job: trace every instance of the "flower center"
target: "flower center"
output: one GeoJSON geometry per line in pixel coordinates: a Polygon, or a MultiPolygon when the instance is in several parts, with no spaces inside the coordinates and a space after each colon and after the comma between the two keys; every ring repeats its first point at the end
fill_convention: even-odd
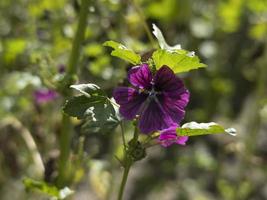
{"type": "Polygon", "coordinates": [[[150,98],[154,98],[158,95],[162,93],[160,92],[155,90],[154,86],[153,85],[151,90],[146,90],[141,88],[138,90],[139,94],[143,93],[148,94],[148,95],[150,98]]]}
{"type": "Polygon", "coordinates": [[[150,99],[155,99],[156,100],[158,95],[162,94],[161,93],[161,92],[155,90],[154,86],[152,86],[152,88],[148,93],[150,99]]]}
{"type": "Polygon", "coordinates": [[[152,99],[154,99],[158,96],[157,95],[161,94],[161,92],[155,90],[155,86],[154,86],[155,84],[153,80],[150,82],[150,83],[152,87],[151,86],[151,90],[147,90],[142,88],[139,88],[138,92],[140,93],[138,94],[145,93],[143,94],[148,94],[148,97],[152,99]]]}
{"type": "Polygon", "coordinates": [[[158,94],[157,90],[156,92],[153,86],[151,91],[149,91],[149,96],[152,97],[156,97],[157,93],[158,94]]]}

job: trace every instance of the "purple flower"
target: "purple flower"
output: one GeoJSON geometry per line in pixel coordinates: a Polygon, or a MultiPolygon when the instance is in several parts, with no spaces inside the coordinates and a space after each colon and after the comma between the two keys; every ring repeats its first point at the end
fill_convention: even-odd
{"type": "Polygon", "coordinates": [[[34,96],[36,103],[41,104],[41,103],[45,103],[50,101],[53,100],[58,97],[58,95],[55,91],[47,89],[40,89],[34,92],[34,96]]]}
{"type": "Polygon", "coordinates": [[[58,66],[58,72],[61,74],[65,73],[66,69],[65,65],[61,64],[58,66]]]}
{"type": "Polygon", "coordinates": [[[172,145],[173,144],[185,145],[188,139],[188,136],[178,136],[176,132],[176,130],[177,126],[174,126],[167,129],[162,130],[158,139],[158,142],[164,147],[168,147],[172,145]]]}
{"type": "Polygon", "coordinates": [[[142,65],[131,68],[128,74],[128,79],[133,87],[119,87],[114,90],[113,95],[116,101],[120,106],[120,113],[125,119],[130,120],[134,119],[137,115],[140,117],[138,125],[142,133],[150,133],[154,131],[166,129],[167,128],[179,124],[183,118],[185,113],[185,108],[189,100],[189,92],[184,86],[183,82],[179,79],[169,67],[165,66],[162,67],[153,75],[147,64],[142,64],[142,65]]]}

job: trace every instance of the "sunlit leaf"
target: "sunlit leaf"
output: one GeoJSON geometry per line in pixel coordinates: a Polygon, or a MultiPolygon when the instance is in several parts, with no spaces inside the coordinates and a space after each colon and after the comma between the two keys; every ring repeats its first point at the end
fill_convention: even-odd
{"type": "Polygon", "coordinates": [[[249,9],[253,12],[258,13],[266,13],[267,9],[267,5],[266,0],[255,0],[251,1],[247,1],[247,3],[246,1],[248,8],[249,9]]]}
{"type": "Polygon", "coordinates": [[[10,39],[5,41],[4,46],[5,49],[3,58],[7,63],[12,62],[16,59],[16,57],[24,52],[27,46],[27,41],[25,39],[21,38],[17,38],[15,39],[10,39]]]}
{"type": "Polygon", "coordinates": [[[38,1],[34,1],[33,3],[29,4],[29,10],[30,14],[34,16],[39,15],[41,15],[44,11],[45,10],[57,10],[63,7],[65,3],[65,0],[48,1],[46,0],[40,0],[38,1]]]}
{"type": "Polygon", "coordinates": [[[222,1],[219,3],[218,10],[218,15],[221,21],[220,26],[220,28],[227,32],[234,32],[239,28],[241,20],[242,10],[244,6],[242,0],[229,0],[227,1],[222,1]]]}
{"type": "Polygon", "coordinates": [[[156,38],[157,38],[160,48],[165,50],[172,51],[177,50],[181,50],[181,45],[179,44],[173,46],[169,46],[166,42],[166,41],[160,29],[154,24],[152,24],[153,29],[153,33],[156,38]]]}
{"type": "Polygon", "coordinates": [[[129,49],[123,45],[114,41],[107,41],[102,45],[110,47],[114,49],[111,53],[112,56],[118,57],[122,59],[135,65],[140,63],[141,61],[141,56],[137,54],[133,51],[129,49]]]}
{"type": "Polygon", "coordinates": [[[69,189],[68,187],[64,187],[64,188],[59,190],[59,200],[67,198],[69,196],[74,193],[74,191],[69,189]]]}
{"type": "Polygon", "coordinates": [[[91,43],[84,48],[85,54],[92,57],[96,57],[101,55],[102,57],[103,53],[103,49],[104,49],[102,45],[97,43],[91,43]]]}
{"type": "Polygon", "coordinates": [[[166,24],[171,23],[175,19],[176,22],[185,23],[190,19],[193,14],[192,9],[192,2],[190,1],[176,0],[158,0],[154,1],[149,1],[149,2],[144,8],[148,17],[149,18],[156,19],[161,22],[166,22],[166,24]]]}
{"type": "Polygon", "coordinates": [[[255,39],[264,39],[266,35],[267,31],[267,22],[262,22],[264,23],[259,23],[252,26],[249,32],[250,36],[255,39]]]}
{"type": "Polygon", "coordinates": [[[236,135],[236,131],[234,128],[230,128],[226,129],[220,125],[216,123],[212,122],[208,123],[200,123],[194,122],[190,122],[185,124],[181,127],[178,127],[176,131],[179,136],[195,136],[213,134],[226,133],[234,136],[236,135]]]}
{"type": "Polygon", "coordinates": [[[200,63],[199,59],[195,54],[194,52],[190,52],[181,49],[181,45],[178,44],[174,46],[170,46],[167,44],[165,39],[160,29],[154,24],[153,25],[153,33],[157,39],[160,47],[162,49],[158,50],[157,50],[153,53],[152,58],[157,69],[158,69],[163,66],[166,65],[172,69],[175,73],[186,72],[190,70],[199,68],[207,66],[205,64],[201,63],[200,63]]]}
{"type": "Polygon", "coordinates": [[[91,61],[89,68],[88,68],[89,70],[93,75],[100,76],[105,79],[109,79],[112,75],[112,72],[106,73],[106,71],[109,71],[110,67],[110,56],[108,55],[102,55],[104,56],[100,56],[91,61]]]}
{"type": "Polygon", "coordinates": [[[25,185],[26,190],[31,191],[37,191],[45,194],[51,197],[51,199],[56,200],[62,200],[74,193],[75,192],[71,190],[67,187],[61,188],[63,189],[58,189],[58,188],[52,185],[47,184],[47,183],[42,181],[38,181],[28,178],[24,178],[23,181],[24,187],[25,185]]]}
{"type": "Polygon", "coordinates": [[[186,72],[190,70],[195,69],[206,67],[206,65],[200,62],[198,57],[193,53],[195,52],[190,52],[183,50],[178,50],[170,52],[170,51],[160,49],[160,50],[155,51],[152,56],[152,58],[155,64],[157,69],[158,69],[163,66],[166,65],[169,67],[176,73],[186,72]]]}

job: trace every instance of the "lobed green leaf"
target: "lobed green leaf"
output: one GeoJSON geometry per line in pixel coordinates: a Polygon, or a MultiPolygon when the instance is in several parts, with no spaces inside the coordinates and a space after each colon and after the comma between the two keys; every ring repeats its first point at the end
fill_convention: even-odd
{"type": "Polygon", "coordinates": [[[140,64],[141,62],[141,56],[137,54],[133,51],[129,49],[123,45],[114,41],[107,41],[102,45],[110,47],[114,49],[111,53],[111,55],[122,59],[135,65],[140,64]]]}
{"type": "Polygon", "coordinates": [[[99,105],[104,105],[106,101],[106,99],[102,97],[96,96],[88,97],[84,95],[80,95],[82,96],[77,96],[73,97],[66,101],[65,105],[63,107],[63,111],[70,116],[75,117],[79,118],[77,119],[82,119],[86,117],[86,115],[92,115],[94,111],[94,107],[98,106],[99,105]]]}
{"type": "Polygon", "coordinates": [[[184,124],[182,127],[179,127],[176,129],[177,135],[182,136],[195,136],[212,134],[227,133],[234,136],[236,135],[236,131],[234,128],[230,128],[226,129],[220,125],[216,123],[212,122],[208,123],[203,123],[192,122],[184,124]]]}
{"type": "Polygon", "coordinates": [[[94,114],[95,112],[94,116],[89,116],[85,119],[83,124],[82,127],[82,132],[85,133],[101,133],[103,134],[111,132],[112,130],[116,128],[119,122],[119,120],[115,111],[112,104],[106,104],[104,105],[100,105],[95,107],[94,114]]]}
{"type": "Polygon", "coordinates": [[[93,133],[99,132],[104,133],[108,132],[113,129],[119,124],[119,120],[110,99],[106,96],[103,90],[98,86],[94,84],[81,84],[77,85],[73,85],[70,87],[81,93],[81,95],[73,97],[67,100],[63,108],[63,111],[70,116],[75,117],[79,119],[83,119],[82,131],[88,133],[88,132],[93,133]]]}
{"type": "Polygon", "coordinates": [[[187,71],[200,68],[206,67],[206,65],[200,62],[198,57],[193,54],[195,53],[182,50],[171,51],[161,49],[157,50],[153,53],[152,58],[155,64],[157,70],[158,69],[165,65],[166,65],[171,68],[174,72],[175,73],[187,72],[187,71]]]}

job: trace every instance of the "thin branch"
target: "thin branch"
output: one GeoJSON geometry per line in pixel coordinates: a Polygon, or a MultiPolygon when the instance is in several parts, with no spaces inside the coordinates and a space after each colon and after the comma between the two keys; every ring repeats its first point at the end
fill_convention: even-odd
{"type": "Polygon", "coordinates": [[[152,35],[148,25],[146,21],[146,18],[141,8],[136,1],[137,0],[131,0],[132,4],[136,10],[140,18],[145,31],[152,46],[153,47],[155,47],[155,44],[157,44],[155,41],[153,36],[152,35]]]}
{"type": "Polygon", "coordinates": [[[39,172],[41,176],[42,174],[43,176],[45,168],[41,156],[39,152],[36,144],[29,130],[25,127],[23,125],[17,118],[13,117],[8,117],[1,121],[0,129],[1,128],[4,126],[10,125],[15,128],[17,133],[18,132],[19,134],[23,139],[26,145],[31,153],[34,162],[36,166],[36,168],[39,172]]]}

